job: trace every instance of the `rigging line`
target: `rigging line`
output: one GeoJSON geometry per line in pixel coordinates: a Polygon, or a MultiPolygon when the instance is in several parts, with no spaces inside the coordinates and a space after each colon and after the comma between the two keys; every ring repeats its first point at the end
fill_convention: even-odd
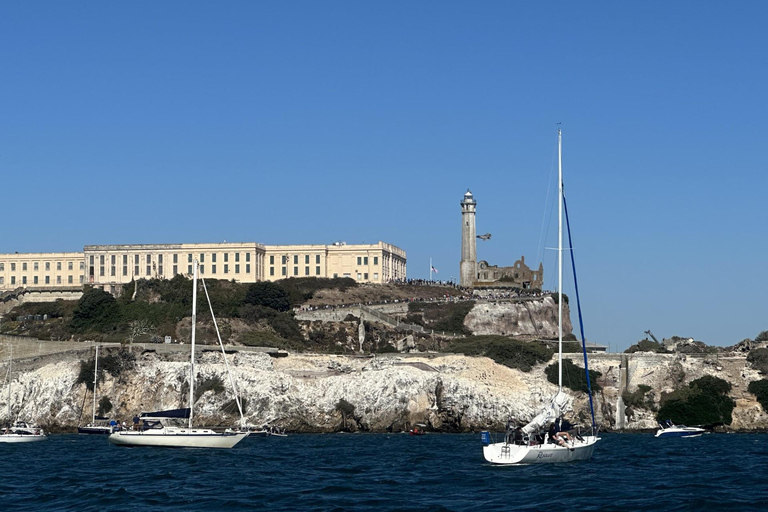
{"type": "MultiPolygon", "coordinates": [[[[570,251],[573,270],[574,287],[577,301],[577,308],[579,320],[580,330],[582,341],[582,346],[589,400],[590,406],[592,426],[592,433],[596,436],[596,430],[594,408],[593,400],[586,349],[586,339],[584,333],[583,319],[581,310],[575,266],[575,258],[572,250],[570,251]]],[[[565,194],[563,194],[563,204],[565,213],[566,223],[568,234],[569,246],[573,247],[573,243],[571,233],[569,219],[565,194]]]]}
{"type": "Polygon", "coordinates": [[[553,151],[552,159],[547,190],[545,198],[545,202],[542,219],[539,242],[537,249],[538,250],[537,255],[540,261],[543,261],[544,251],[542,247],[544,243],[545,234],[548,233],[552,218],[551,211],[554,207],[554,200],[551,207],[548,207],[550,200],[552,187],[552,183],[554,174],[555,162],[557,156],[557,152],[553,151]]]}
{"type": "MultiPolygon", "coordinates": [[[[84,384],[86,384],[85,391],[83,398],[83,402],[81,406],[80,413],[80,415],[78,419],[78,426],[82,425],[82,415],[84,411],[85,403],[87,396],[88,389],[87,388],[87,383],[84,384]]],[[[94,373],[95,371],[95,359],[94,357],[94,373]]],[[[95,393],[95,385],[94,388],[93,392],[95,393]]]]}
{"type": "Polygon", "coordinates": [[[214,324],[217,336],[224,360],[227,371],[227,373],[235,395],[235,399],[240,415],[242,425],[244,425],[245,421],[239,394],[232,374],[229,365],[226,355],[216,319],[213,310],[212,305],[204,279],[205,278],[200,277],[208,303],[214,324]]]}

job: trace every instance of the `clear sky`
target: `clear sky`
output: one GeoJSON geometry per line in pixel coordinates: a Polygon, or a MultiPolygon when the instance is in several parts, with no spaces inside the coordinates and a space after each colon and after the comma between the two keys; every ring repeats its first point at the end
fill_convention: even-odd
{"type": "Polygon", "coordinates": [[[766,314],[766,125],[768,78],[768,2],[731,2],[461,2],[260,1],[75,2],[6,2],[0,15],[0,169],[3,203],[0,252],[80,251],[86,244],[248,241],[272,244],[389,242],[407,250],[409,278],[426,278],[431,257],[441,279],[457,278],[460,258],[460,200],[468,187],[478,200],[477,231],[493,233],[490,242],[479,242],[478,256],[493,264],[510,265],[523,254],[532,267],[544,260],[546,287],[555,287],[554,252],[543,249],[556,244],[549,189],[556,162],[556,123],[563,123],[565,176],[588,339],[623,350],[651,329],[657,337],[689,336],[710,344],[729,345],[768,329],[766,314]]]}

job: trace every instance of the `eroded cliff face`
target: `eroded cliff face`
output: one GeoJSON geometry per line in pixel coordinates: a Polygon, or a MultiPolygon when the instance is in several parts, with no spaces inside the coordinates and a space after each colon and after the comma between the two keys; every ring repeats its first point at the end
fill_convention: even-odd
{"type": "MultiPolygon", "coordinates": [[[[507,301],[493,302],[478,302],[465,318],[464,324],[475,335],[532,336],[546,338],[558,338],[558,305],[551,295],[537,299],[530,299],[511,302],[507,301]]],[[[568,303],[563,303],[563,333],[569,335],[572,331],[568,303]]]]}
{"type": "MultiPolygon", "coordinates": [[[[229,357],[234,379],[246,403],[246,422],[256,425],[272,423],[293,431],[327,432],[340,430],[399,431],[421,422],[441,431],[466,431],[501,427],[510,416],[526,422],[555,394],[556,386],[547,381],[541,364],[528,374],[502,366],[486,358],[473,358],[457,355],[423,355],[364,358],[322,355],[294,355],[275,359],[266,354],[241,352],[229,357]],[[342,399],[354,406],[354,412],[344,419],[338,407],[342,399]]],[[[708,373],[726,379],[735,386],[731,396],[737,401],[732,429],[768,428],[768,415],[746,390],[747,383],[760,377],[746,366],[744,357],[722,358],[714,362],[698,358],[643,354],[629,356],[629,390],[641,383],[649,384],[658,398],[662,390],[670,390],[708,373]]],[[[78,360],[56,362],[14,375],[12,401],[14,414],[55,430],[73,429],[79,422],[83,407],[82,423],[89,421],[91,398],[84,400],[85,384],[76,385],[78,360]]],[[[169,360],[150,351],[139,355],[134,369],[115,378],[108,375],[98,387],[98,396],[108,396],[114,407],[111,418],[128,421],[138,412],[186,406],[188,365],[182,360],[169,360]]],[[[206,391],[195,404],[196,425],[233,425],[239,415],[221,411],[233,396],[221,354],[211,352],[202,354],[197,365],[198,383],[218,376],[224,384],[225,392],[206,391]]],[[[603,391],[594,398],[598,423],[607,428],[615,428],[619,391],[621,354],[605,354],[591,358],[591,368],[600,371],[603,391]]],[[[625,425],[629,429],[645,429],[657,426],[652,411],[634,410],[625,425]]],[[[586,423],[587,395],[569,391],[575,416],[586,423]]],[[[7,386],[0,388],[0,410],[3,417],[7,407],[7,386]]]]}

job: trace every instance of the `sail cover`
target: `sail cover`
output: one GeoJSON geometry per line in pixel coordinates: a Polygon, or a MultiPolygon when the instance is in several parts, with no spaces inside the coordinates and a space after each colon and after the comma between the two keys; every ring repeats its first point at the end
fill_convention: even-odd
{"type": "Polygon", "coordinates": [[[522,429],[523,433],[530,434],[541,430],[560,416],[566,409],[568,397],[564,392],[558,391],[551,400],[550,404],[546,407],[526,425],[522,429]]]}
{"type": "Polygon", "coordinates": [[[190,408],[183,408],[179,409],[176,409],[152,412],[141,413],[140,418],[143,419],[184,419],[189,418],[190,414],[190,408]]]}

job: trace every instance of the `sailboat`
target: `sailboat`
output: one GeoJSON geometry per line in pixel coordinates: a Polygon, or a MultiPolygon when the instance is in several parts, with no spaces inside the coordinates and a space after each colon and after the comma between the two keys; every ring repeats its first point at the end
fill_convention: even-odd
{"type": "Polygon", "coordinates": [[[18,420],[11,425],[12,414],[11,407],[11,401],[12,363],[13,357],[11,346],[11,351],[9,359],[9,365],[7,378],[8,386],[8,425],[0,434],[0,442],[5,443],[13,443],[30,442],[46,440],[47,436],[43,430],[37,426],[28,424],[27,422],[18,420]]]}
{"type": "MultiPolygon", "coordinates": [[[[568,396],[563,392],[562,357],[563,326],[563,311],[562,276],[563,268],[563,222],[564,200],[562,164],[562,134],[558,128],[558,198],[558,303],[559,307],[558,338],[558,390],[545,408],[541,411],[526,425],[512,430],[509,426],[503,442],[492,443],[490,434],[487,430],[480,433],[483,444],[483,453],[485,460],[494,464],[507,465],[566,462],[590,459],[599,438],[595,427],[594,410],[590,407],[592,418],[591,435],[576,435],[566,439],[557,440],[557,430],[550,426],[549,433],[544,434],[548,425],[553,425],[556,420],[561,420],[568,405],[568,396]]],[[[585,369],[589,380],[586,350],[583,344],[585,369]]],[[[592,404],[590,388],[590,405],[592,404]]]]}
{"type": "Polygon", "coordinates": [[[98,358],[99,346],[96,344],[95,351],[94,376],[93,387],[93,396],[92,419],[90,423],[85,426],[78,426],[78,434],[87,434],[108,435],[113,432],[113,427],[105,423],[109,420],[109,418],[96,415],[96,394],[98,370],[98,358]]]}
{"type": "Polygon", "coordinates": [[[190,366],[190,376],[189,407],[185,408],[147,413],[141,415],[143,427],[132,430],[123,430],[112,433],[108,438],[109,442],[118,446],[148,446],[189,448],[231,448],[247,436],[248,432],[227,432],[219,433],[210,429],[193,427],[193,418],[195,374],[194,364],[195,358],[195,337],[197,298],[197,286],[199,262],[195,260],[193,278],[192,317],[190,366]],[[188,418],[188,427],[182,427],[163,425],[163,421],[188,418]]]}

